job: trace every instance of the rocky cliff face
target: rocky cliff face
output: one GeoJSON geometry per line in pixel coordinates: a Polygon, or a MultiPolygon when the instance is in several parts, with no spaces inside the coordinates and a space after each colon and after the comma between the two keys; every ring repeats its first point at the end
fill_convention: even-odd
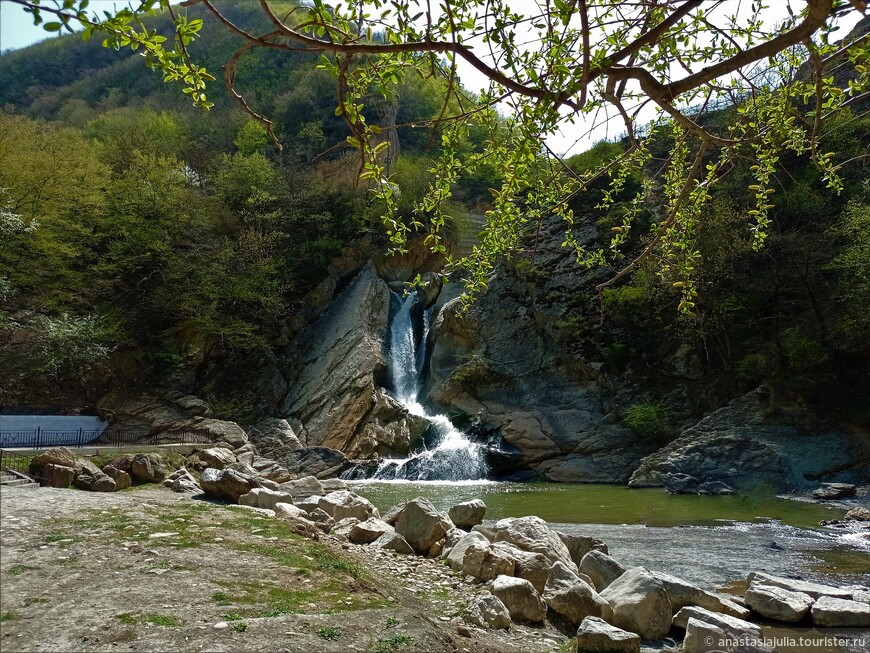
{"type": "Polygon", "coordinates": [[[475,416],[481,423],[499,430],[507,441],[522,451],[522,461],[554,480],[585,482],[624,482],[648,449],[610,413],[610,400],[590,368],[586,374],[566,362],[559,350],[539,326],[536,315],[521,298],[522,286],[505,275],[494,280],[485,295],[465,313],[455,299],[442,307],[432,331],[429,400],[448,409],[475,416]]]}
{"type": "Polygon", "coordinates": [[[383,390],[386,378],[384,351],[388,335],[389,307],[389,288],[377,273],[373,264],[368,263],[327,306],[314,322],[300,331],[286,349],[285,361],[288,368],[289,390],[280,411],[308,446],[324,446],[339,450],[351,457],[357,458],[406,453],[416,445],[423,427],[383,390]]]}
{"type": "Polygon", "coordinates": [[[821,425],[807,410],[774,411],[764,392],[753,391],[715,411],[681,434],[679,438],[643,460],[630,479],[629,487],[666,486],[670,476],[684,475],[692,478],[694,484],[722,482],[739,490],[765,484],[771,484],[781,491],[801,490],[818,486],[819,481],[839,480],[862,484],[870,482],[870,443],[864,437],[821,425]]]}

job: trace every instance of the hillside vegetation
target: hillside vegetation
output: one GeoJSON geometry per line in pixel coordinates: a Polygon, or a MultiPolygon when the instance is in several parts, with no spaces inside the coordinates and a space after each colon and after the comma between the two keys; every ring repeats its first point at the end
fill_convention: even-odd
{"type": "MultiPolygon", "coordinates": [[[[239,87],[257,110],[273,119],[284,149],[279,153],[262,127],[239,108],[218,82],[209,91],[215,107],[207,114],[187,106],[187,98],[144,68],[137,56],[114,52],[71,35],[0,56],[0,230],[0,326],[2,330],[0,403],[9,406],[86,406],[109,387],[174,385],[210,398],[228,417],[243,418],[262,401],[244,381],[288,343],[289,323],[304,296],[324,277],[331,259],[364,236],[386,249],[378,208],[355,179],[359,163],[346,143],[347,128],[335,114],[335,80],[312,57],[256,50],[239,65],[239,87]]],[[[735,165],[694,235],[710,255],[698,261],[699,297],[691,313],[679,312],[680,288],[659,274],[652,258],[625,283],[606,289],[599,300],[582,281],[570,292],[545,290],[551,260],[538,255],[538,227],[532,224],[524,253],[508,259],[503,271],[526,285],[527,301],[555,342],[573,361],[603,361],[603,374],[650,390],[631,412],[638,433],[658,437],[688,412],[700,412],[762,382],[791,399],[812,400],[833,416],[866,424],[870,347],[870,189],[866,155],[870,128],[865,106],[826,128],[824,144],[843,163],[844,191],[832,194],[804,156],[779,160],[769,238],[763,250],[753,250],[746,214],[753,202],[749,168],[735,165]],[[670,406],[669,391],[688,382],[696,402],[670,406]],[[693,361],[701,369],[673,371],[676,359],[693,361]]],[[[442,103],[440,82],[410,78],[397,87],[395,97],[371,96],[387,134],[395,132],[390,152],[402,209],[407,215],[428,185],[440,138],[425,124],[438,116],[442,103]]],[[[576,232],[610,235],[643,182],[662,185],[663,169],[637,170],[614,201],[606,201],[606,178],[575,200],[576,232]]],[[[457,218],[487,205],[495,177],[485,170],[461,182],[447,208],[457,218]]],[[[216,71],[239,43],[208,20],[196,44],[198,59],[216,71]]],[[[567,162],[580,173],[622,151],[622,143],[603,143],[567,162]]],[[[238,2],[226,9],[242,25],[263,20],[255,2],[238,2]]],[[[463,154],[481,150],[498,123],[470,128],[463,154]]],[[[640,220],[659,221],[663,206],[645,206],[640,220]]]]}

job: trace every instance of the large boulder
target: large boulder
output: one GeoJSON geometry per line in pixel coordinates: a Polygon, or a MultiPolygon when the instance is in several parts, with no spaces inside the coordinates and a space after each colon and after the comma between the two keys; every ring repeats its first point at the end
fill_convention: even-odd
{"type": "Polygon", "coordinates": [[[502,551],[494,547],[488,543],[484,544],[475,541],[466,548],[460,568],[463,573],[485,581],[493,580],[500,575],[513,576],[515,563],[513,559],[502,551]]]}
{"type": "Polygon", "coordinates": [[[131,469],[130,474],[132,478],[140,482],[155,483],[160,483],[166,478],[166,472],[159,456],[152,454],[136,454],[131,463],[131,469]]]}
{"type": "Polygon", "coordinates": [[[467,548],[473,544],[479,544],[483,546],[489,546],[489,541],[480,533],[472,532],[466,534],[452,546],[445,558],[447,563],[453,570],[460,570],[467,548]]]}
{"type": "Polygon", "coordinates": [[[599,617],[609,621],[612,617],[612,610],[609,604],[595,590],[561,562],[557,561],[552,566],[545,587],[542,598],[553,611],[564,616],[574,625],[578,625],[588,616],[599,617]]]}
{"type": "Polygon", "coordinates": [[[607,544],[603,541],[599,539],[591,537],[564,533],[560,531],[556,531],[558,535],[569,551],[572,561],[579,566],[580,563],[585,554],[592,550],[597,550],[607,554],[608,550],[607,544]]]}
{"type": "Polygon", "coordinates": [[[351,531],[360,521],[360,520],[354,517],[347,517],[341,520],[336,521],[333,527],[330,531],[330,534],[334,536],[347,539],[351,531]]]}
{"type": "Polygon", "coordinates": [[[735,638],[760,639],[763,632],[759,626],[748,621],[695,606],[687,606],[678,611],[672,621],[672,625],[687,631],[690,619],[713,626],[735,638]]]}
{"type": "Polygon", "coordinates": [[[112,492],[116,490],[116,485],[114,480],[103,472],[98,470],[95,474],[80,472],[76,477],[74,483],[75,487],[84,490],[96,492],[112,492]]]}
{"type": "Polygon", "coordinates": [[[853,598],[852,591],[822,584],[776,576],[760,572],[750,572],[747,577],[747,585],[750,587],[755,584],[779,587],[794,592],[804,593],[815,599],[824,596],[849,600],[853,598]]]}
{"type": "Polygon", "coordinates": [[[132,480],[130,476],[127,472],[116,468],[110,465],[105,465],[102,470],[106,475],[112,478],[116,486],[116,490],[122,490],[132,486],[132,480]]]}
{"type": "Polygon", "coordinates": [[[808,613],[814,602],[813,598],[805,593],[786,590],[778,587],[764,585],[755,583],[748,588],[744,597],[747,606],[757,613],[765,617],[779,621],[791,623],[797,623],[803,620],[808,613]]]}
{"type": "Polygon", "coordinates": [[[522,579],[503,575],[498,577],[492,582],[491,593],[500,600],[508,610],[512,619],[516,621],[522,621],[534,623],[540,623],[546,618],[547,606],[529,581],[522,579]]]}
{"type": "Polygon", "coordinates": [[[306,476],[281,483],[282,490],[290,494],[295,497],[311,497],[315,507],[319,507],[319,499],[316,498],[326,494],[323,486],[319,479],[313,476],[306,476]]]}
{"type": "Polygon", "coordinates": [[[387,550],[391,550],[404,555],[413,555],[414,551],[403,537],[393,531],[386,531],[372,543],[374,547],[387,550]]]}
{"type": "Polygon", "coordinates": [[[180,468],[171,474],[164,483],[169,482],[169,486],[174,492],[185,493],[200,493],[202,489],[190,472],[184,468],[180,468]]]}
{"type": "Polygon", "coordinates": [[[854,496],[857,491],[856,485],[845,483],[822,483],[820,487],[812,492],[813,498],[821,500],[834,500],[854,496]]]}
{"type": "Polygon", "coordinates": [[[602,591],[614,581],[622,575],[626,570],[620,563],[605,553],[592,549],[581,560],[579,566],[579,571],[589,577],[592,581],[594,586],[597,591],[602,591]]]}
{"type": "Polygon", "coordinates": [[[367,544],[375,541],[380,538],[383,534],[394,532],[394,528],[385,522],[375,517],[371,517],[356,524],[347,535],[350,542],[358,544],[367,544]]]}
{"type": "Polygon", "coordinates": [[[514,559],[515,563],[513,575],[519,578],[523,578],[529,581],[539,593],[543,592],[553,563],[544,554],[524,551],[506,542],[495,542],[493,547],[501,550],[509,556],[514,559]]]}
{"type": "Polygon", "coordinates": [[[486,505],[482,500],[474,499],[454,505],[449,510],[447,514],[456,527],[468,530],[474,526],[480,524],[483,520],[486,510],[486,505]]]}
{"type": "Polygon", "coordinates": [[[244,505],[266,509],[274,509],[277,503],[292,504],[294,499],[289,493],[277,491],[262,487],[255,487],[248,493],[240,496],[238,502],[240,505],[244,505]]]}
{"type": "Polygon", "coordinates": [[[211,467],[217,469],[222,469],[227,466],[237,462],[237,457],[232,451],[223,447],[213,447],[199,451],[196,455],[201,462],[207,467],[211,467]]]}
{"type": "Polygon", "coordinates": [[[37,468],[39,470],[37,477],[41,485],[48,487],[59,488],[67,488],[72,485],[76,475],[76,470],[72,467],[50,463],[45,463],[37,468]]]}
{"type": "Polygon", "coordinates": [[[404,505],[397,516],[394,524],[396,532],[403,536],[416,552],[423,555],[427,555],[432,545],[444,538],[447,532],[454,527],[448,516],[442,512],[437,510],[429,500],[422,497],[417,497],[404,505]]]}
{"type": "Polygon", "coordinates": [[[709,653],[713,651],[720,653],[773,653],[773,650],[763,644],[760,630],[755,633],[750,634],[746,631],[733,631],[722,627],[718,624],[700,620],[693,617],[688,619],[683,646],[683,653],[709,653]]]}
{"type": "Polygon", "coordinates": [[[569,551],[556,532],[550,528],[544,520],[536,516],[527,516],[518,518],[506,518],[495,523],[492,527],[495,542],[508,542],[522,550],[540,553],[552,561],[561,561],[570,569],[575,570],[576,566],[572,559],[569,551]]]}
{"type": "Polygon", "coordinates": [[[252,477],[234,469],[227,468],[219,470],[214,468],[206,468],[201,475],[200,482],[203,492],[207,495],[233,503],[238,503],[240,497],[250,492],[254,487],[258,487],[258,483],[252,477]]]}
{"type": "Polygon", "coordinates": [[[50,464],[63,467],[77,468],[77,459],[74,453],[69,449],[65,447],[56,447],[47,450],[33,457],[30,462],[30,471],[39,470],[43,465],[50,464]]]}
{"type": "Polygon", "coordinates": [[[294,479],[295,475],[289,472],[289,470],[274,460],[256,456],[250,464],[256,471],[260,477],[273,481],[280,484],[294,479]]]}
{"type": "Polygon", "coordinates": [[[601,593],[601,597],[609,603],[613,609],[613,618],[611,623],[622,629],[637,633],[645,640],[658,640],[664,638],[670,630],[672,615],[670,599],[662,583],[645,567],[635,567],[627,571],[614,581],[601,593]]]}
{"type": "Polygon", "coordinates": [[[585,617],[577,630],[577,653],[640,653],[641,638],[637,634],[628,632],[611,625],[602,619],[594,616],[585,617]]]}
{"type": "Polygon", "coordinates": [[[821,596],[813,605],[811,609],[812,621],[816,626],[830,628],[850,627],[870,629],[870,603],[839,599],[827,596],[821,596]]]}
{"type": "Polygon", "coordinates": [[[749,610],[728,597],[718,595],[697,587],[680,578],[654,570],[653,575],[662,583],[669,597],[674,614],[684,607],[692,605],[701,607],[711,611],[725,614],[745,620],[750,614],[749,610]]]}
{"type": "Polygon", "coordinates": [[[471,623],[478,626],[491,629],[505,629],[510,627],[511,623],[511,615],[504,603],[497,597],[493,595],[487,595],[475,599],[468,608],[468,613],[467,620],[471,623]]]}
{"type": "Polygon", "coordinates": [[[363,521],[371,517],[379,518],[380,514],[373,504],[368,500],[347,490],[338,490],[330,493],[320,498],[317,506],[337,521],[350,517],[363,521]]]}

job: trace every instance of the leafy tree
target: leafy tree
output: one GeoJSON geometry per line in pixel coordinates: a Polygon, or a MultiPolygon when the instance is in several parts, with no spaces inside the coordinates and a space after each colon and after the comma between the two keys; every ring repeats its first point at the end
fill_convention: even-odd
{"type": "MultiPolygon", "coordinates": [[[[519,246],[521,233],[543,215],[558,214],[570,225],[574,217],[566,201],[604,173],[611,175],[612,201],[630,174],[650,161],[655,143],[668,142],[661,190],[645,183],[639,196],[662,192],[666,210],[650,228],[645,248],[627,264],[619,257],[637,215],[631,207],[613,228],[610,246],[590,250],[576,243],[569,228],[565,241],[586,265],[618,265],[619,272],[598,286],[599,291],[621,281],[643,260],[655,253],[664,278],[682,289],[681,311],[693,311],[697,294],[694,278],[700,256],[695,235],[713,186],[741,156],[753,160],[750,188],[756,196],[749,213],[756,247],[761,247],[769,231],[773,175],[784,152],[808,153],[833,190],[841,189],[837,155],[820,149],[820,125],[863,96],[868,81],[870,44],[864,38],[841,44],[831,38],[840,17],[865,7],[863,0],[810,0],[788,3],[789,17],[773,27],[761,2],[737,16],[725,1],[676,0],[664,3],[614,3],[607,0],[534,4],[529,11],[518,11],[503,0],[483,4],[475,0],[462,0],[445,5],[438,14],[421,10],[419,3],[376,0],[332,7],[319,0],[288,12],[263,0],[259,6],[270,24],[265,31],[249,31],[220,11],[211,0],[189,2],[244,41],[227,61],[225,80],[248,112],[271,132],[272,123],[235,89],[240,62],[254,50],[322,53],[321,67],[337,76],[338,114],[353,132],[347,141],[360,150],[361,166],[383,208],[395,247],[428,218],[434,250],[444,251],[437,232],[446,221],[445,207],[463,172],[492,164],[503,182],[494,192],[490,219],[480,247],[463,264],[470,272],[470,290],[482,288],[496,257],[519,246]],[[386,98],[409,73],[446,80],[448,91],[439,117],[443,151],[432,188],[409,221],[398,220],[395,185],[387,176],[381,125],[365,98],[378,91],[386,98]],[[563,174],[563,164],[543,143],[564,124],[606,110],[625,125],[629,147],[613,164],[584,176],[563,174]],[[454,145],[467,137],[468,124],[490,120],[496,104],[511,106],[508,128],[481,153],[462,158],[454,145]],[[457,62],[461,59],[489,79],[489,89],[471,97],[458,83],[457,62]],[[660,117],[643,131],[636,111],[643,103],[653,103],[671,126],[663,129],[660,117]],[[719,124],[705,118],[724,106],[735,106],[719,124]],[[853,76],[830,73],[842,65],[852,66],[853,76]]],[[[50,8],[34,0],[15,0],[53,32],[78,22],[86,39],[100,33],[107,47],[141,49],[148,65],[182,86],[197,107],[212,107],[204,90],[212,75],[192,58],[189,47],[202,31],[203,22],[165,0],[146,0],[136,8],[103,15],[89,13],[87,0],[65,0],[50,8]],[[175,32],[169,40],[140,20],[157,10],[170,14],[175,32]]]]}

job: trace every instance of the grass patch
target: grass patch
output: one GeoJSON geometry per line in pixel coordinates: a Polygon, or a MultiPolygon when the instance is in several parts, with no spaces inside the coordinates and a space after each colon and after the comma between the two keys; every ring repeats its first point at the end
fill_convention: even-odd
{"type": "Polygon", "coordinates": [[[388,617],[385,623],[387,629],[392,628],[393,628],[399,625],[400,625],[400,621],[394,617],[388,617]]]}
{"type": "Polygon", "coordinates": [[[0,613],[0,623],[4,623],[15,619],[14,613],[10,611],[0,613]]]}
{"type": "Polygon", "coordinates": [[[227,621],[239,621],[243,619],[244,618],[240,615],[236,613],[231,613],[224,615],[224,617],[227,621]]]}
{"type": "Polygon", "coordinates": [[[231,624],[231,627],[234,631],[239,632],[245,632],[247,628],[247,624],[244,622],[235,622],[231,624]]]}
{"type": "Polygon", "coordinates": [[[407,650],[413,645],[414,641],[412,637],[402,634],[398,634],[389,638],[383,639],[378,639],[370,642],[366,649],[366,653],[391,653],[395,651],[407,650]]]}
{"type": "Polygon", "coordinates": [[[173,616],[156,613],[147,613],[138,615],[130,613],[124,613],[115,616],[119,621],[125,625],[148,624],[164,627],[174,627],[179,626],[183,623],[173,616]]]}
{"type": "Polygon", "coordinates": [[[342,632],[340,628],[330,626],[320,628],[317,632],[317,635],[323,639],[333,641],[331,640],[336,640],[341,636],[342,632]]]}
{"type": "Polygon", "coordinates": [[[226,593],[220,591],[215,593],[211,596],[213,600],[221,604],[229,603],[229,599],[226,593]]]}
{"type": "Polygon", "coordinates": [[[34,571],[38,570],[38,567],[33,567],[25,565],[19,564],[11,565],[7,571],[8,575],[21,575],[29,571],[34,571]]]}

